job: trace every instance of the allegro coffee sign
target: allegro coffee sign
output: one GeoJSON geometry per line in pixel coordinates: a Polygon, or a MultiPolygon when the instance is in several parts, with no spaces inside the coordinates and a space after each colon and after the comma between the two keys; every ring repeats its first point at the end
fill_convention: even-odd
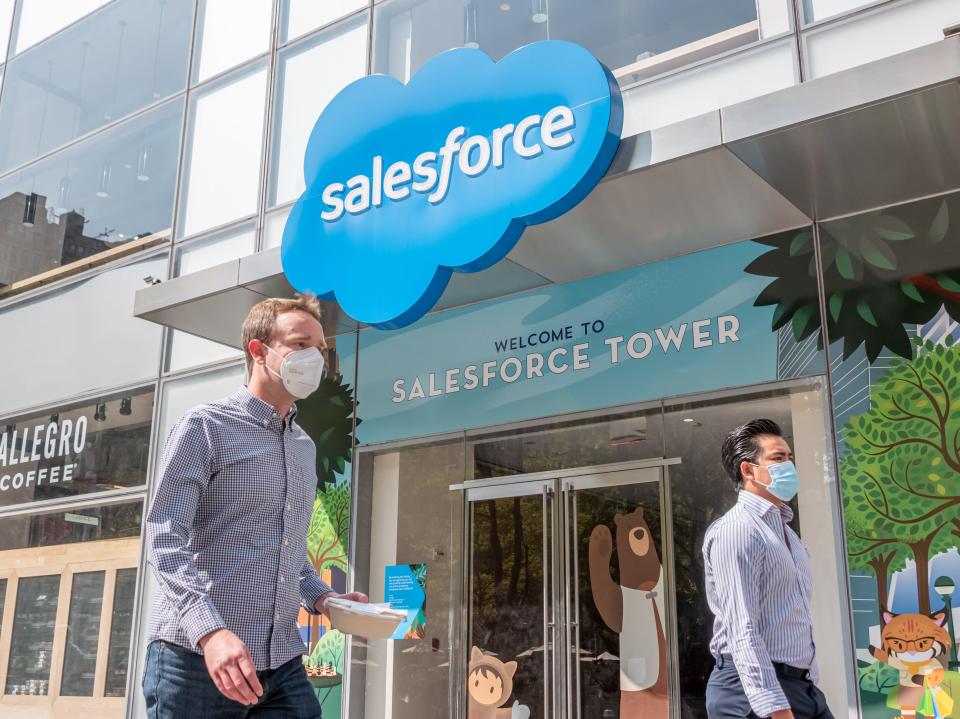
{"type": "Polygon", "coordinates": [[[86,416],[80,416],[75,421],[67,419],[57,422],[40,423],[0,434],[0,492],[24,489],[37,486],[72,481],[79,464],[69,461],[70,455],[82,452],[86,444],[88,421],[86,416]],[[51,466],[34,466],[44,460],[46,465],[51,459],[56,462],[51,466]]]}
{"type": "Polygon", "coordinates": [[[337,301],[348,316],[382,329],[403,327],[419,319],[434,306],[454,272],[477,272],[493,265],[513,248],[527,226],[546,222],[568,212],[592,190],[607,171],[619,144],[623,120],[622,100],[614,75],[585,49],[564,41],[541,41],[520,49],[497,62],[479,50],[459,47],[430,59],[406,84],[381,74],[363,78],[344,88],[321,114],[310,135],[304,162],[305,190],[291,211],[284,231],[281,254],[284,272],[295,289],[337,301]]]}

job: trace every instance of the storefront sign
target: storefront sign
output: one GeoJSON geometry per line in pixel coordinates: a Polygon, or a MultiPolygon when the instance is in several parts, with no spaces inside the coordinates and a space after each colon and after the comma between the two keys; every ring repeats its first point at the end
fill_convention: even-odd
{"type": "MultiPolygon", "coordinates": [[[[757,243],[745,242],[576,282],[527,292],[506,299],[437,314],[400,333],[361,331],[358,393],[359,441],[369,443],[439,433],[773,380],[778,377],[778,358],[787,351],[771,328],[773,308],[753,306],[769,279],[746,273],[744,269],[768,248],[757,243]]],[[[346,366],[351,362],[346,349],[340,359],[346,366]]]]}
{"type": "Polygon", "coordinates": [[[0,434],[0,492],[27,488],[37,485],[71,481],[78,464],[69,460],[71,455],[80,453],[85,448],[88,421],[86,416],[81,416],[74,422],[69,419],[57,422],[40,423],[0,434]],[[50,466],[34,466],[42,460],[60,460],[50,466]],[[24,465],[33,465],[29,469],[24,465]]]}
{"type": "Polygon", "coordinates": [[[606,172],[619,144],[623,113],[618,86],[611,73],[583,48],[567,42],[545,40],[518,50],[496,63],[478,49],[457,48],[431,59],[406,85],[388,76],[368,76],[346,87],[320,116],[311,134],[304,161],[306,189],[291,212],[283,235],[282,258],[285,275],[296,289],[336,300],[350,317],[380,328],[398,328],[412,323],[431,309],[442,293],[453,271],[476,272],[493,265],[511,250],[526,227],[559,217],[585,197],[606,172]]]}

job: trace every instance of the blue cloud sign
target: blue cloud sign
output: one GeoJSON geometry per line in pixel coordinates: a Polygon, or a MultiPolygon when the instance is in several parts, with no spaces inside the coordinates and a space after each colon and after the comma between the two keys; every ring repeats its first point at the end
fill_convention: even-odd
{"type": "Polygon", "coordinates": [[[545,222],[568,211],[591,191],[608,168],[619,143],[623,114],[618,85],[610,72],[582,47],[562,41],[545,41],[523,47],[496,63],[480,50],[459,48],[434,57],[405,85],[392,77],[376,75],[355,81],[338,94],[317,120],[309,139],[304,164],[306,190],[291,211],[283,234],[282,261],[286,277],[297,290],[335,299],[350,317],[379,328],[397,328],[410,324],[428,312],[441,295],[453,271],[476,272],[493,265],[513,248],[526,226],[545,222]]]}

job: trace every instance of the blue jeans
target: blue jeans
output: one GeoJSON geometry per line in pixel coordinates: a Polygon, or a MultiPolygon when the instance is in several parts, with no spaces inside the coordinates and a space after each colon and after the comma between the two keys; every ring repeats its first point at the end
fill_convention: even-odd
{"type": "Polygon", "coordinates": [[[148,648],[142,685],[149,719],[245,719],[249,717],[268,719],[321,719],[321,710],[314,690],[307,678],[301,659],[297,657],[277,668],[256,673],[264,691],[258,704],[248,707],[229,699],[218,690],[209,675],[202,656],[186,649],[163,641],[154,641],[148,648]]]}

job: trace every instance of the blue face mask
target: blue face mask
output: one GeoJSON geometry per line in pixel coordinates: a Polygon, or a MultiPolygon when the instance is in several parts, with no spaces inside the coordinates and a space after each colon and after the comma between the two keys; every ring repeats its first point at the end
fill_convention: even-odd
{"type": "Polygon", "coordinates": [[[764,485],[771,494],[782,501],[788,502],[796,496],[799,486],[797,470],[793,462],[787,461],[769,465],[759,465],[751,463],[754,467],[763,467],[768,471],[771,481],[768,485],[764,485]]]}

